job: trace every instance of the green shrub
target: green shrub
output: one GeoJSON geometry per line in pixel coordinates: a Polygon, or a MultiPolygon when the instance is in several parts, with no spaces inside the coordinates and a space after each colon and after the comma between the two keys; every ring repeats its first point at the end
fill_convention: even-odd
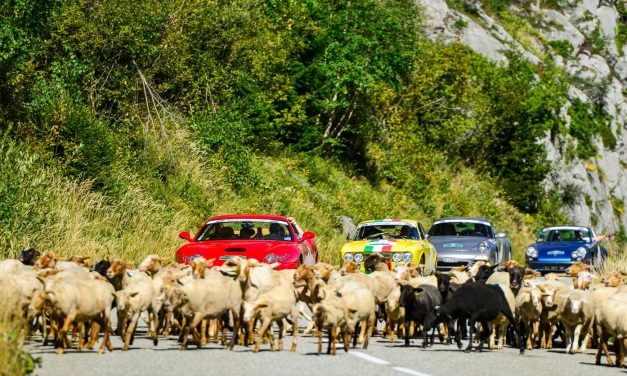
{"type": "Polygon", "coordinates": [[[574,50],[573,46],[572,45],[569,41],[565,40],[555,40],[549,42],[549,46],[555,51],[555,53],[563,57],[563,58],[567,58],[571,57],[574,50]]]}

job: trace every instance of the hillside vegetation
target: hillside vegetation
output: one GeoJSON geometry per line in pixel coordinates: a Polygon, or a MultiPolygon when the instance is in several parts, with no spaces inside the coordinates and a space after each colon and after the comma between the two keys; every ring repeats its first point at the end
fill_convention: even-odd
{"type": "Polygon", "coordinates": [[[568,222],[560,210],[564,196],[558,192],[544,192],[540,183],[549,171],[544,149],[536,142],[545,132],[560,128],[559,109],[567,97],[563,72],[549,64],[536,66],[512,54],[509,66],[496,65],[460,45],[445,45],[424,39],[421,30],[421,11],[409,0],[366,0],[355,2],[326,0],[138,1],[4,1],[0,7],[0,245],[3,257],[14,257],[21,248],[31,246],[65,255],[82,254],[97,257],[123,257],[137,261],[149,253],[172,255],[181,242],[178,231],[195,231],[205,218],[222,213],[272,213],[294,215],[304,228],[317,232],[323,260],[339,264],[338,252],[343,240],[337,216],[346,214],[357,221],[377,217],[414,217],[427,226],[441,215],[487,216],[509,234],[518,259],[540,225],[568,222]]]}

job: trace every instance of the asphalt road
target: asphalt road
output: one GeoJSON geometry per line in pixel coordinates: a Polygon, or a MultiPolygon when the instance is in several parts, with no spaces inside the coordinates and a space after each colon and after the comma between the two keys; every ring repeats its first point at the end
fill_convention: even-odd
{"type": "MultiPolygon", "coordinates": [[[[211,343],[198,350],[192,343],[186,351],[180,351],[175,337],[161,338],[158,346],[154,346],[145,335],[146,325],[140,327],[134,343],[129,351],[122,351],[119,337],[113,337],[114,351],[102,355],[93,350],[79,352],[75,349],[68,350],[62,355],[57,355],[51,346],[43,347],[37,336],[25,347],[33,356],[42,358],[43,366],[35,371],[37,375],[192,375],[222,374],[233,375],[328,375],[414,375],[418,376],[483,375],[567,376],[587,375],[627,375],[627,369],[594,365],[594,350],[588,350],[586,354],[567,355],[561,347],[551,350],[531,350],[520,356],[517,349],[510,348],[500,351],[485,350],[481,353],[465,353],[454,345],[448,346],[436,343],[433,347],[422,349],[417,347],[421,340],[413,339],[411,347],[404,347],[398,339],[394,345],[380,337],[373,338],[368,349],[351,349],[347,354],[339,348],[336,356],[317,353],[317,337],[300,337],[297,352],[270,352],[268,344],[262,345],[260,353],[252,353],[252,347],[236,346],[233,351],[226,351],[218,344],[211,343]]],[[[291,344],[291,337],[287,337],[283,346],[288,349],[291,344]]]]}

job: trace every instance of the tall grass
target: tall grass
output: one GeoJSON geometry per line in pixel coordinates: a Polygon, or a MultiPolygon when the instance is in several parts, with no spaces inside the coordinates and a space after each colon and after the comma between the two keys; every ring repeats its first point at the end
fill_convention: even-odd
{"type": "Polygon", "coordinates": [[[165,182],[124,167],[111,173],[116,180],[116,192],[94,191],[89,180],[69,180],[53,165],[44,164],[35,152],[25,152],[24,146],[5,140],[2,147],[5,152],[0,167],[5,187],[0,193],[5,201],[14,203],[9,207],[0,208],[0,219],[4,219],[4,231],[0,236],[0,245],[5,257],[15,257],[20,250],[29,246],[51,251],[62,256],[81,255],[96,259],[119,257],[138,262],[148,254],[171,256],[183,242],[177,235],[180,231],[195,232],[204,220],[214,215],[228,213],[276,213],[295,217],[304,229],[316,232],[321,261],[340,264],[339,251],[345,240],[340,230],[338,217],[343,214],[354,218],[355,222],[376,218],[389,217],[417,219],[427,228],[438,217],[449,215],[482,216],[493,219],[499,231],[508,231],[516,257],[521,259],[523,251],[534,237],[522,214],[498,197],[495,190],[467,169],[457,173],[442,171],[440,181],[434,179],[427,193],[428,201],[417,202],[399,188],[383,183],[375,185],[361,178],[352,177],[331,162],[318,157],[286,155],[282,157],[252,156],[252,164],[263,178],[260,184],[235,191],[221,175],[222,166],[205,163],[207,157],[193,144],[189,143],[190,134],[180,128],[171,133],[169,155],[152,155],[153,160],[171,159],[171,174],[165,182]],[[9,184],[16,181],[20,182],[16,187],[9,184]]]}
{"type": "Polygon", "coordinates": [[[0,376],[5,376],[24,375],[28,370],[32,371],[32,364],[29,357],[21,351],[26,336],[25,323],[19,316],[15,315],[15,312],[19,312],[19,305],[17,300],[12,302],[3,297],[3,302],[0,308],[0,376]]]}

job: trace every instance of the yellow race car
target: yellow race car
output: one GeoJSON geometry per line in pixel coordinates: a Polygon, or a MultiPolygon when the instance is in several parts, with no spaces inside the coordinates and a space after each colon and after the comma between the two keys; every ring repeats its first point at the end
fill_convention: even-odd
{"type": "Polygon", "coordinates": [[[426,239],[425,232],[421,224],[414,220],[394,219],[377,219],[360,223],[349,242],[342,247],[341,256],[343,261],[355,261],[362,271],[366,271],[364,265],[364,261],[371,253],[381,253],[387,261],[391,271],[400,263],[411,263],[424,265],[424,274],[428,275],[437,268],[437,250],[426,239]]]}

